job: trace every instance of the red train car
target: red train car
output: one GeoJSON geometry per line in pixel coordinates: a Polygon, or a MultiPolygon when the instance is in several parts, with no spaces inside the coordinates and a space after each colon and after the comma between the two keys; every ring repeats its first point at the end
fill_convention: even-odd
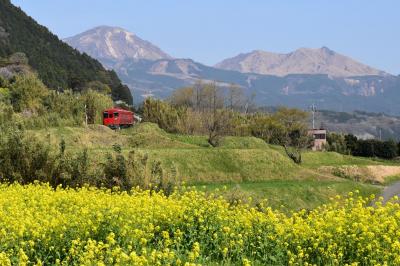
{"type": "Polygon", "coordinates": [[[129,127],[133,125],[135,123],[134,118],[134,114],[133,112],[118,108],[110,108],[112,109],[107,109],[103,111],[103,125],[107,126],[111,128],[116,129],[124,127],[129,127]]]}

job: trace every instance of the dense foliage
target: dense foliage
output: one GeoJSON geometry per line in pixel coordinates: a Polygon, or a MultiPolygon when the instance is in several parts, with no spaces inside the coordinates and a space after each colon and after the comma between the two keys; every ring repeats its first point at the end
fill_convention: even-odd
{"type": "Polygon", "coordinates": [[[68,90],[61,92],[52,91],[47,88],[34,73],[28,72],[24,74],[14,75],[7,79],[0,79],[0,138],[0,181],[13,183],[18,182],[24,184],[31,183],[36,180],[50,183],[54,188],[58,185],[76,187],[86,184],[108,187],[119,186],[123,189],[128,190],[134,186],[140,186],[144,188],[150,188],[150,184],[171,191],[172,180],[161,167],[159,163],[148,160],[147,155],[132,152],[127,156],[121,154],[121,150],[116,148],[114,153],[106,154],[103,159],[104,163],[93,160],[85,147],[74,152],[66,151],[66,142],[61,140],[59,149],[50,146],[50,141],[42,140],[29,134],[25,129],[31,129],[62,126],[81,126],[91,124],[101,124],[103,110],[113,106],[113,102],[107,94],[109,90],[97,83],[92,83],[91,87],[79,93],[68,90]]]}
{"type": "Polygon", "coordinates": [[[115,72],[106,70],[98,61],[85,54],[80,53],[60,40],[46,28],[40,25],[20,9],[12,5],[9,0],[0,0],[0,57],[7,57],[16,52],[22,52],[26,54],[29,60],[29,64],[37,71],[41,80],[49,87],[53,89],[65,88],[71,88],[77,90],[81,90],[86,87],[89,82],[98,81],[111,87],[113,98],[123,100],[131,105],[132,97],[128,87],[121,84],[121,83],[115,72]]]}
{"type": "Polygon", "coordinates": [[[381,141],[372,139],[370,140],[359,140],[358,139],[357,144],[355,149],[351,151],[353,155],[357,156],[370,157],[378,157],[387,159],[391,159],[397,156],[398,156],[398,149],[397,145],[394,141],[388,140],[390,141],[381,141]]]}
{"type": "Polygon", "coordinates": [[[309,212],[300,211],[288,216],[260,204],[257,209],[242,204],[232,205],[220,198],[195,191],[180,192],[167,197],[160,193],[148,191],[133,190],[129,194],[84,187],[77,190],[59,188],[55,191],[44,185],[3,185],[0,188],[0,265],[25,265],[29,264],[44,265],[159,265],[163,264],[176,265],[218,264],[239,265],[398,265],[400,261],[400,244],[398,240],[400,205],[393,202],[382,206],[379,201],[373,206],[367,206],[368,200],[356,196],[341,200],[337,199],[331,203],[309,212]]]}
{"type": "Polygon", "coordinates": [[[328,150],[338,152],[344,154],[350,154],[355,156],[368,157],[377,157],[387,159],[392,159],[399,156],[399,144],[392,140],[384,141],[373,139],[366,139],[368,140],[359,139],[355,136],[350,134],[346,135],[334,133],[330,133],[327,137],[328,145],[328,150]]]}
{"type": "Polygon", "coordinates": [[[52,126],[80,126],[86,124],[102,123],[102,111],[113,106],[113,102],[104,90],[99,90],[96,84],[80,92],[74,92],[71,90],[67,90],[60,92],[49,90],[34,73],[29,72],[25,74],[14,75],[9,79],[0,78],[0,108],[4,121],[8,121],[26,128],[40,128],[52,126]]]}
{"type": "Polygon", "coordinates": [[[150,160],[147,155],[133,150],[126,155],[122,154],[120,146],[116,145],[113,152],[106,153],[102,158],[95,158],[84,148],[79,150],[69,151],[64,140],[59,143],[58,149],[54,149],[48,142],[40,140],[24,131],[22,127],[9,121],[1,125],[0,146],[0,182],[28,184],[37,181],[46,182],[55,187],[60,185],[64,187],[78,187],[88,184],[94,186],[111,188],[117,186],[124,190],[129,190],[133,187],[138,186],[142,188],[162,189],[171,194],[174,185],[178,184],[177,177],[165,171],[159,162],[150,160]]]}
{"type": "Polygon", "coordinates": [[[146,99],[143,106],[143,117],[144,121],[156,123],[162,128],[168,132],[194,135],[207,135],[209,144],[215,147],[219,145],[223,137],[228,136],[254,136],[262,139],[269,143],[283,145],[287,154],[294,162],[301,163],[301,151],[309,146],[312,140],[308,133],[307,120],[308,114],[300,110],[281,107],[274,113],[249,112],[251,101],[245,98],[243,93],[238,87],[232,86],[227,89],[218,87],[215,83],[209,84],[205,84],[199,83],[192,87],[183,88],[175,91],[173,96],[170,101],[165,101],[150,99],[146,99]]]}

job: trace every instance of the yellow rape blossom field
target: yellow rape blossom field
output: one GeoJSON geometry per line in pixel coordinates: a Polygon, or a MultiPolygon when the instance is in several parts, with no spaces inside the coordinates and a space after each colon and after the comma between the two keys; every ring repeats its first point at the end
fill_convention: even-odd
{"type": "Polygon", "coordinates": [[[299,211],[288,215],[275,211],[261,203],[254,207],[247,205],[229,205],[223,198],[186,188],[168,197],[157,192],[134,190],[129,193],[91,188],[71,189],[53,189],[46,185],[36,184],[24,186],[18,184],[8,185],[2,184],[0,188],[0,265],[186,265],[400,265],[400,206],[395,199],[383,206],[378,199],[372,207],[368,205],[371,199],[364,199],[355,194],[343,199],[338,197],[328,204],[309,211],[299,211]]]}

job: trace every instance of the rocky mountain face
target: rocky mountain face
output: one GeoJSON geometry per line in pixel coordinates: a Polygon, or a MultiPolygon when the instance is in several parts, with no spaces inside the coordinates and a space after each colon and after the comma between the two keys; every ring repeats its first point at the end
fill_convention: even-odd
{"type": "Polygon", "coordinates": [[[171,59],[172,57],[153,44],[140,38],[134,34],[119,27],[100,26],[69,38],[63,39],[66,43],[80,51],[84,52],[93,57],[99,60],[108,67],[112,67],[117,63],[126,60],[141,60],[143,59],[148,60],[171,59]]]}
{"type": "Polygon", "coordinates": [[[390,114],[400,114],[400,107],[396,101],[400,96],[400,76],[394,76],[357,62],[326,48],[316,49],[300,49],[290,54],[282,55],[263,52],[252,53],[253,60],[249,60],[248,54],[240,55],[240,58],[224,60],[218,67],[207,66],[189,59],[175,59],[163,52],[159,48],[120,28],[101,27],[65,40],[78,49],[95,57],[104,65],[115,70],[122,81],[131,88],[136,102],[140,102],[144,97],[153,96],[163,98],[168,97],[175,89],[185,86],[189,86],[200,79],[204,82],[217,82],[219,86],[228,86],[232,83],[239,84],[248,95],[255,94],[255,100],[258,105],[267,106],[276,106],[283,105],[307,109],[313,102],[321,109],[341,111],[348,111],[361,110],[373,112],[384,112],[390,114]],[[246,68],[227,67],[229,60],[248,62],[246,68]],[[276,64],[264,64],[272,57],[276,64]]]}
{"type": "Polygon", "coordinates": [[[337,77],[363,76],[368,75],[386,75],[386,73],[358,62],[350,58],[335,52],[326,47],[323,47],[318,49],[302,48],[287,54],[280,54],[257,50],[227,59],[215,65],[215,67],[227,70],[232,70],[247,73],[253,73],[267,75],[285,76],[292,74],[325,74],[337,77]]]}

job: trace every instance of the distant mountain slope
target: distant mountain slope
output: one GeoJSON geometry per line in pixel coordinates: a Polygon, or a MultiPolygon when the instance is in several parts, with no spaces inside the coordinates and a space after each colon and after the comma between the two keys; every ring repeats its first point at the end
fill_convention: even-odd
{"type": "Polygon", "coordinates": [[[349,113],[344,112],[322,111],[318,111],[316,114],[316,119],[317,125],[322,124],[324,128],[328,129],[330,131],[346,133],[350,133],[356,135],[357,137],[366,139],[371,138],[387,140],[393,140],[400,141],[400,117],[396,116],[390,116],[385,114],[357,111],[349,113]]]}
{"type": "Polygon", "coordinates": [[[143,40],[134,34],[119,27],[100,26],[64,40],[66,42],[73,47],[90,55],[91,56],[100,60],[108,66],[111,66],[115,63],[128,59],[135,60],[144,59],[148,60],[169,59],[173,58],[156,46],[147,41],[143,40]]]}
{"type": "Polygon", "coordinates": [[[143,96],[135,99],[138,101],[148,96],[152,96],[164,98],[167,97],[177,88],[191,85],[200,80],[204,82],[210,82],[215,81],[222,86],[228,86],[230,82],[245,85],[246,81],[246,76],[239,72],[229,71],[212,68],[196,62],[190,59],[161,59],[156,61],[146,60],[126,60],[115,65],[114,67],[121,79],[135,91],[135,96],[143,96]]]}
{"type": "MultiPolygon", "coordinates": [[[[123,81],[134,91],[135,99],[138,102],[149,96],[164,98],[169,96],[177,88],[191,85],[200,80],[207,82],[215,81],[221,86],[229,86],[230,82],[240,85],[248,95],[255,93],[255,100],[258,105],[264,105],[274,106],[283,105],[304,108],[308,108],[313,102],[323,109],[341,111],[363,110],[373,112],[384,112],[390,114],[400,114],[400,106],[397,102],[400,96],[400,77],[393,76],[377,70],[355,64],[358,68],[349,63],[345,63],[351,67],[352,74],[361,73],[369,75],[347,76],[350,70],[348,67],[346,76],[339,76],[324,74],[290,74],[284,76],[246,73],[207,66],[189,59],[174,59],[162,52],[157,54],[159,58],[155,60],[145,56],[153,53],[145,52],[145,46],[142,55],[135,56],[125,51],[125,47],[130,47],[124,36],[132,36],[133,34],[116,28],[122,42],[113,42],[115,46],[107,47],[116,53],[125,55],[117,58],[110,56],[103,56],[108,50],[97,53],[98,59],[106,66],[115,70],[123,81]]],[[[88,37],[86,47],[97,47],[97,40],[107,39],[100,34],[106,34],[110,31],[94,30],[96,38],[88,37]]],[[[331,60],[333,65],[337,66],[335,62],[344,56],[335,55],[331,60]]],[[[318,53],[335,53],[325,48],[321,48],[318,53]]],[[[83,34],[77,36],[93,36],[90,34],[83,34]]],[[[150,43],[147,47],[156,47],[150,43]]],[[[344,62],[349,58],[345,57],[344,62]]],[[[304,60],[309,60],[307,56],[304,60]]]]}
{"type": "Polygon", "coordinates": [[[137,61],[127,60],[114,66],[123,81],[135,90],[135,95],[145,97],[151,95],[163,98],[168,97],[177,88],[190,85],[200,80],[207,82],[217,81],[220,86],[229,86],[230,82],[240,85],[248,95],[255,93],[255,100],[258,105],[284,105],[302,108],[307,108],[315,102],[321,108],[329,110],[344,111],[364,110],[374,112],[384,112],[390,114],[400,114],[400,107],[397,103],[400,92],[400,78],[393,76],[364,76],[347,78],[313,74],[288,75],[284,77],[269,75],[249,74],[209,67],[189,59],[161,59],[156,61],[142,60],[137,61]]]}
{"type": "MultiPolygon", "coordinates": [[[[355,135],[359,138],[364,139],[376,139],[400,141],[400,116],[394,116],[382,113],[377,113],[361,111],[346,112],[342,112],[326,110],[320,110],[319,106],[317,106],[317,111],[315,114],[315,126],[319,128],[323,128],[328,130],[328,132],[332,132],[355,135]]],[[[275,113],[279,107],[265,106],[263,107],[259,107],[257,111],[271,113],[275,113]]],[[[308,124],[311,128],[312,124],[311,115],[308,124]]],[[[310,112],[310,108],[305,110],[310,112]]]]}
{"type": "Polygon", "coordinates": [[[29,60],[29,64],[38,72],[39,76],[48,87],[53,88],[71,88],[79,90],[85,86],[89,81],[99,81],[110,86],[112,90],[113,99],[121,99],[129,103],[132,103],[132,96],[128,87],[122,85],[118,77],[114,71],[108,71],[96,60],[86,55],[79,52],[60,40],[46,28],[40,25],[20,9],[11,4],[9,0],[0,0],[0,57],[7,57],[11,54],[17,52],[22,52],[26,54],[29,60]]]}
{"type": "Polygon", "coordinates": [[[245,73],[253,73],[269,75],[284,76],[291,74],[327,74],[332,76],[341,77],[373,75],[385,75],[385,72],[373,68],[358,62],[350,58],[337,53],[326,47],[318,49],[302,48],[287,54],[280,54],[267,52],[258,50],[248,53],[239,55],[225,60],[215,65],[215,67],[227,70],[233,70],[245,73]]]}

